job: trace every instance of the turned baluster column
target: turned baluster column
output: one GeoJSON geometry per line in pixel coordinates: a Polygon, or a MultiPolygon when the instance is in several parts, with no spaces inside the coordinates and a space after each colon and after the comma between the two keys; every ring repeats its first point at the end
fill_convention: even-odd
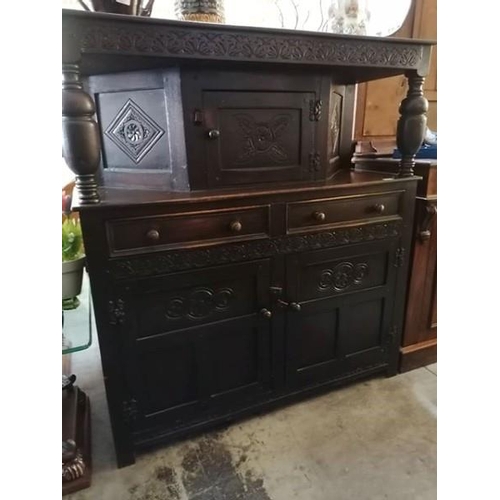
{"type": "Polygon", "coordinates": [[[80,79],[78,64],[63,64],[62,100],[62,121],[63,143],[63,156],[69,168],[75,173],[76,179],[75,183],[79,196],[79,201],[81,205],[99,203],[99,199],[97,191],[96,173],[98,169],[100,160],[100,140],[98,126],[93,117],[95,110],[94,101],[83,89],[80,79]]]}
{"type": "Polygon", "coordinates": [[[424,78],[415,73],[407,74],[409,88],[406,98],[402,101],[399,109],[400,115],[397,126],[397,145],[402,157],[400,162],[399,177],[414,176],[415,156],[423,143],[425,135],[427,120],[426,113],[428,109],[428,102],[423,93],[423,88],[424,78]]]}

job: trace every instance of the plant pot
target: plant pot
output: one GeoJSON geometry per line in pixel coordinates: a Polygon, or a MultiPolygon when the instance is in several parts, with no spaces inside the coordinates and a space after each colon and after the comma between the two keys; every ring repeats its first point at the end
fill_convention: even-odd
{"type": "Polygon", "coordinates": [[[71,261],[62,262],[62,299],[69,299],[78,296],[81,292],[84,266],[85,262],[85,256],[71,261]]]}

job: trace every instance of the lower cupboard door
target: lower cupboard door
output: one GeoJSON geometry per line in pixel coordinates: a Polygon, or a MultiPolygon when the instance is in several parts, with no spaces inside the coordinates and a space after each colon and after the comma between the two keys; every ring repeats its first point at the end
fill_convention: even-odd
{"type": "Polygon", "coordinates": [[[250,403],[271,388],[270,331],[270,322],[258,314],[220,321],[216,323],[170,332],[150,338],[137,339],[133,372],[135,397],[139,411],[136,425],[139,429],[164,424],[182,425],[191,422],[226,413],[236,404],[250,403]]]}
{"type": "Polygon", "coordinates": [[[388,341],[390,337],[390,319],[392,315],[392,304],[383,290],[371,290],[353,295],[302,302],[300,310],[287,312],[287,385],[300,387],[315,385],[346,376],[354,372],[387,363],[388,341]]]}

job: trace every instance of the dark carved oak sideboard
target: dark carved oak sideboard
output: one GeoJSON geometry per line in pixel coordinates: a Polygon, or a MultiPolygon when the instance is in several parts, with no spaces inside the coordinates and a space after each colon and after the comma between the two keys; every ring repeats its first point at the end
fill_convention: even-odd
{"type": "Polygon", "coordinates": [[[395,374],[397,370],[415,200],[418,177],[413,175],[414,157],[424,137],[427,103],[421,92],[433,42],[347,36],[168,21],[63,10],[63,152],[68,165],[75,172],[81,218],[112,428],[119,467],[134,462],[135,451],[377,373],[395,374]],[[403,156],[396,175],[354,171],[351,164],[355,85],[359,82],[406,73],[410,89],[400,108],[398,144],[403,156]]]}

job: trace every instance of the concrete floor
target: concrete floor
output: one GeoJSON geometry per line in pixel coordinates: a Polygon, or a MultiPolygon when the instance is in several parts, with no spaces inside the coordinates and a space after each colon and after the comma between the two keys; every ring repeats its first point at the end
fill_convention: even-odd
{"type": "Polygon", "coordinates": [[[118,470],[116,466],[97,343],[96,339],[88,350],[72,355],[72,370],[77,376],[77,384],[90,396],[92,408],[93,472],[91,488],[63,497],[67,500],[378,500],[430,500],[436,498],[436,400],[437,366],[433,365],[391,378],[375,378],[254,418],[233,425],[227,428],[140,455],[135,465],[118,470]]]}

